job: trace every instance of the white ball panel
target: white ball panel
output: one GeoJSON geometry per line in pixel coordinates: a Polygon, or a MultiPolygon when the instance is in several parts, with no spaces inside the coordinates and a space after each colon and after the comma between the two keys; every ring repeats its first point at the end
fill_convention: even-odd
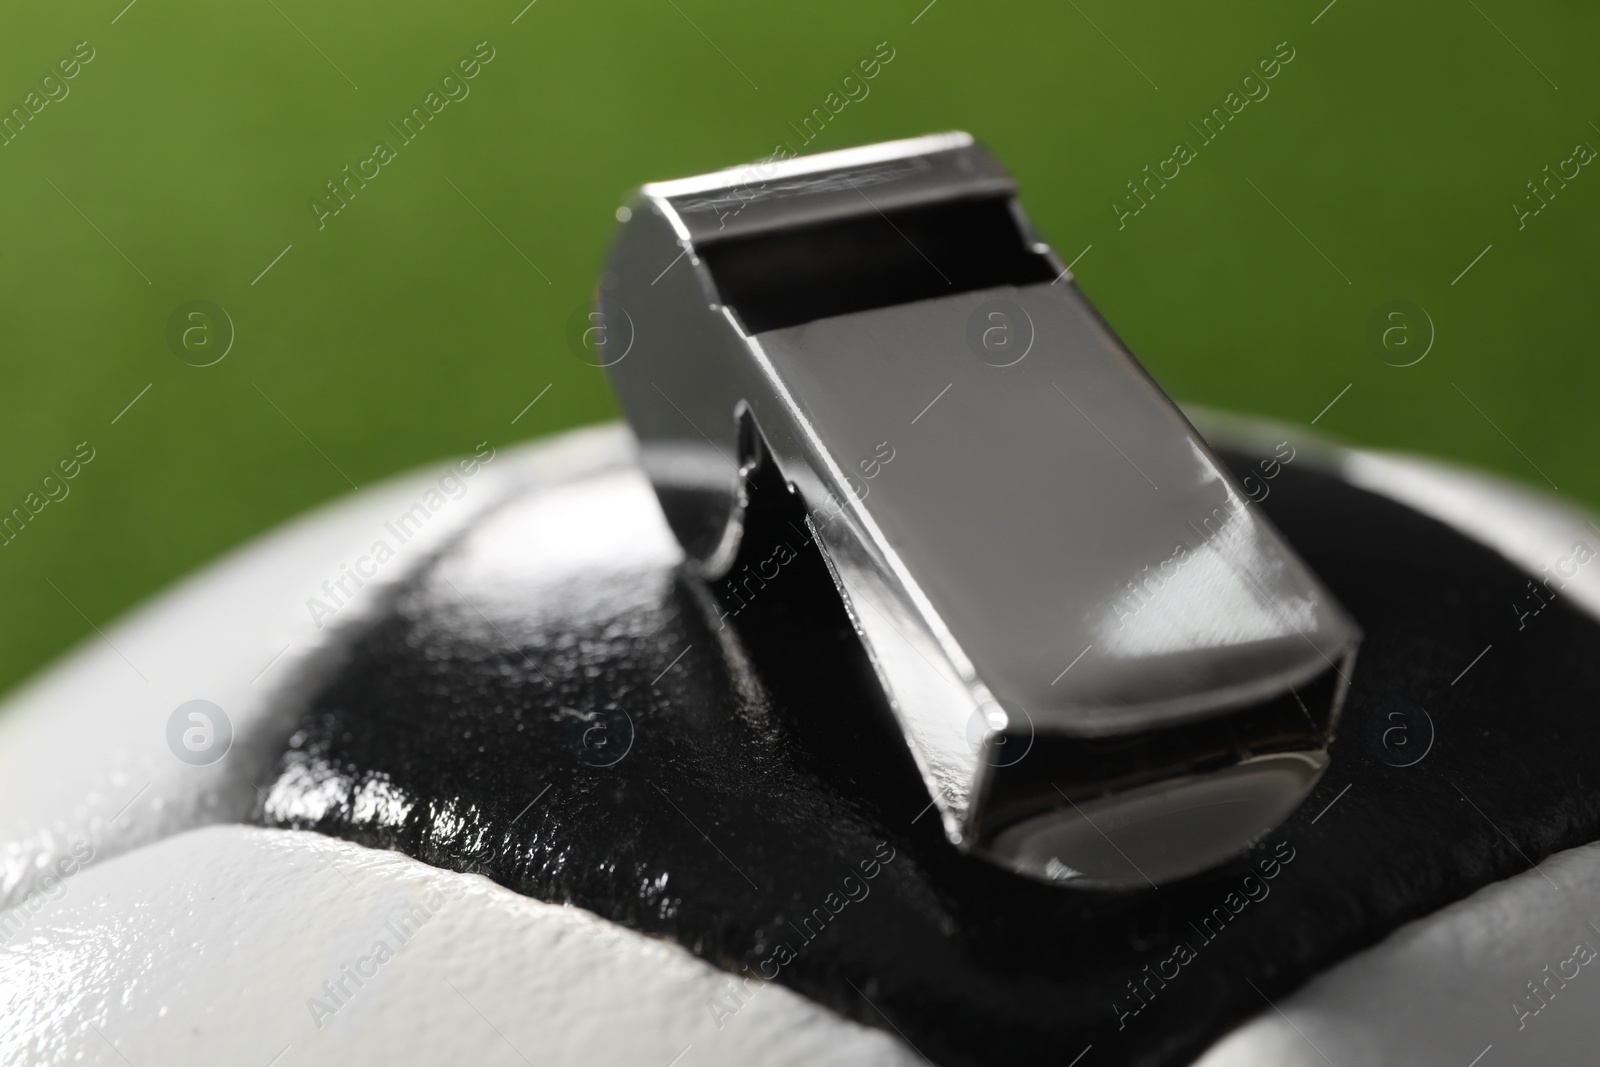
{"type": "Polygon", "coordinates": [[[139,1065],[471,1064],[678,1067],[725,1065],[918,1064],[921,1058],[886,1034],[847,1021],[776,984],[754,985],[735,996],[736,980],[669,943],[639,935],[578,909],[532,901],[477,876],[442,871],[402,856],[303,832],[228,826],[193,830],[110,860],[95,859],[72,874],[0,951],[0,1063],[139,1065]],[[323,985],[343,981],[343,994],[323,985]]]}

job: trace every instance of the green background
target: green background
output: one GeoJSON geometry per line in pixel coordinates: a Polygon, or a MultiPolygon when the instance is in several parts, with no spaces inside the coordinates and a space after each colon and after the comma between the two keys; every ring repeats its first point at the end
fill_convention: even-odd
{"type": "Polygon", "coordinates": [[[1591,503],[1600,501],[1595,398],[1600,167],[1589,166],[1521,231],[1510,203],[1581,140],[1600,146],[1594,5],[1453,0],[1399,7],[1358,0],[1234,4],[889,2],[752,5],[725,0],[327,5],[300,0],[98,0],[84,4],[9,4],[0,19],[0,107],[14,107],[79,40],[97,56],[0,156],[0,506],[9,511],[84,439],[97,458],[0,555],[0,690],[173,579],[294,514],[394,472],[489,441],[499,445],[616,415],[604,376],[566,350],[565,323],[590,292],[620,198],[630,186],[764,157],[780,142],[809,152],[953,128],[972,130],[1016,173],[1035,225],[1076,267],[1079,284],[1164,386],[1179,399],[1306,423],[1350,385],[1316,428],[1339,439],[1460,459],[1591,503]],[[496,51],[470,88],[320,232],[308,203],[345,164],[355,164],[481,40],[496,51]],[[224,306],[237,332],[226,360],[201,369],[176,359],[164,338],[169,315],[193,298],[224,306]],[[1400,297],[1425,307],[1438,336],[1425,361],[1388,367],[1366,340],[1373,310],[1400,297]],[[1190,128],[1283,40],[1296,56],[1213,144],[1201,147],[1190,128]],[[810,146],[792,129],[884,40],[896,57],[810,146]],[[1200,156],[1121,230],[1110,204],[1184,139],[1200,156]]]}

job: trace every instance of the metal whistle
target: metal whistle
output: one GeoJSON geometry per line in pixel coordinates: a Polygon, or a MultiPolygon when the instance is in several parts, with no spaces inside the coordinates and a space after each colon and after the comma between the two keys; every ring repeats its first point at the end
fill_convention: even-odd
{"type": "Polygon", "coordinates": [[[1204,441],[1091,307],[1016,205],[1014,180],[969,135],[953,133],[779,161],[641,187],[630,200],[598,292],[594,345],[640,443],[642,462],[678,540],[706,578],[726,575],[747,536],[755,473],[770,463],[804,510],[951,841],[1039,880],[1086,886],[1144,886],[1183,877],[1225,860],[1290,815],[1321,776],[1360,638],[1358,627],[1257,510],[1204,441]]]}

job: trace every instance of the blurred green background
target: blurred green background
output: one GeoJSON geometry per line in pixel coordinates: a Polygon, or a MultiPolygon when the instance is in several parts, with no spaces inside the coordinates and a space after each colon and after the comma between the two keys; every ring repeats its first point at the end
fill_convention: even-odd
{"type": "Polygon", "coordinates": [[[722,0],[322,5],[300,0],[97,0],[84,4],[12,3],[0,17],[0,109],[28,106],[28,95],[83,40],[95,55],[0,153],[0,509],[16,507],[84,440],[96,458],[0,554],[0,690],[13,685],[78,638],[204,562],[306,508],[427,460],[614,417],[605,378],[566,350],[565,322],[590,292],[620,198],[630,186],[767,156],[781,142],[806,152],[954,128],[972,130],[1020,177],[1026,210],[1075,269],[1081,287],[1165,387],[1178,398],[1307,424],[1349,385],[1316,429],[1350,441],[1451,457],[1600,503],[1596,417],[1600,167],[1586,166],[1520,229],[1512,203],[1584,141],[1600,147],[1596,90],[1600,9],[1574,3],[1444,0],[1401,7],[1354,0],[1207,5],[1096,0],[987,4],[958,0],[751,5],[722,0]],[[173,310],[199,298],[226,308],[237,335],[225,360],[204,368],[180,362],[165,339],[173,310]],[[1367,342],[1372,313],[1396,298],[1424,307],[1438,336],[1421,364],[1393,368],[1367,342]],[[495,56],[413,143],[401,147],[390,128],[485,40],[495,56]],[[1295,56],[1211,145],[1191,129],[1283,41],[1295,56]],[[399,155],[321,230],[308,202],[383,138],[399,155]],[[794,129],[882,41],[895,58],[808,146],[794,129]],[[1121,228],[1112,204],[1184,140],[1199,156],[1121,228]]]}

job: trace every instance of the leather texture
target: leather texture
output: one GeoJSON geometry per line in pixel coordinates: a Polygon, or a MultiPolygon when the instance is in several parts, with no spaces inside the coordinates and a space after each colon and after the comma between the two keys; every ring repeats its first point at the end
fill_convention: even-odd
{"type": "Polygon", "coordinates": [[[897,1067],[923,1062],[895,1039],[845,1021],[779,986],[751,989],[720,1028],[704,1007],[708,1000],[735,1002],[729,977],[672,945],[631,932],[583,911],[539,903],[488,882],[318,835],[235,826],[204,827],[78,870],[0,954],[0,1064],[194,1067],[216,1064],[250,1065],[441,1064],[687,1067],[799,1067],[820,1062],[897,1067]]]}
{"type": "Polygon", "coordinates": [[[778,524],[750,543],[787,539],[794,559],[758,571],[733,608],[684,575],[643,476],[625,469],[506,503],[414,578],[303,717],[260,810],[265,825],[311,829],[489,877],[531,897],[575,904],[634,929],[665,937],[731,972],[765,974],[851,1018],[898,1032],[936,1063],[1065,1062],[1088,1046],[1114,1063],[1187,1064],[1215,1039],[1320,972],[1419,917],[1600,834],[1600,792],[1591,754],[1600,742],[1597,624],[1558,598],[1521,632],[1510,605],[1526,594],[1527,577],[1497,554],[1411,509],[1302,464],[1283,467],[1261,506],[1367,632],[1329,773],[1302,810],[1236,862],[1161,890],[1101,892],[1045,887],[955,852],[943,837],[824,565],[798,525],[785,535],[778,524]],[[1426,709],[1437,733],[1423,762],[1399,768],[1380,749],[1396,701],[1426,709]],[[1452,683],[1488,643],[1494,650],[1452,683]]]}
{"type": "Polygon", "coordinates": [[[1464,900],[1398,930],[1379,945],[1336,966],[1219,1042],[1194,1067],[1373,1067],[1460,1067],[1500,1065],[1566,1065],[1592,1062],[1600,997],[1600,864],[1600,845],[1591,844],[1550,857],[1531,870],[1483,889],[1464,900]]]}
{"type": "MultiPolygon", "coordinates": [[[[707,1033],[762,1017],[738,1003],[738,973],[770,969],[780,941],[792,946],[776,980],[915,1046],[937,1063],[1047,1061],[1185,1063],[1223,1033],[1219,1063],[1466,1063],[1492,1042],[1484,1062],[1568,1063],[1584,1029],[1587,966],[1520,1029],[1512,1001],[1562,967],[1600,907],[1592,848],[1548,855],[1594,839],[1594,641],[1595,567],[1587,565],[1535,616],[1525,573],[1556,562],[1572,536],[1592,539],[1581,515],[1476,475],[1420,461],[1358,453],[1329,466],[1302,457],[1273,482],[1264,507],[1368,631],[1330,775],[1300,814],[1235,867],[1156,893],[1094,896],[1033,885],[952,853],[937,831],[899,746],[826,577],[798,557],[750,592],[738,614],[677,574],[678,556],[614,426],[506,451],[324,629],[311,622],[306,602],[455,465],[419,472],[330,505],[219,561],[85,643],[8,700],[0,714],[0,842],[4,863],[0,980],[5,1048],[123,1063],[74,1011],[140,1062],[181,1062],[191,1025],[135,984],[139,1013],[111,1015],[122,986],[73,986],[73,976],[171,961],[170,981],[219,916],[159,909],[164,927],[118,926],[164,900],[194,902],[209,869],[202,854],[164,852],[161,842],[194,826],[248,818],[317,828],[501,881],[500,897],[571,902],[689,949],[720,992],[685,1004],[707,1033]],[[171,709],[196,696],[218,701],[234,719],[234,749],[211,768],[178,762],[164,737],[171,709]],[[1374,745],[1397,698],[1428,709],[1436,735],[1424,761],[1395,768],[1374,745]],[[1225,924],[1163,985],[1186,924],[1225,924]],[[621,731],[627,712],[636,747],[609,769],[621,731]],[[57,922],[61,885],[78,914],[57,922]],[[1261,860],[1293,853],[1266,881],[1261,860]]],[[[581,1016],[595,1000],[628,1025],[667,1025],[593,984],[577,965],[545,985],[529,978],[511,1016],[581,1016]]],[[[392,1041],[344,1048],[344,1062],[434,1062],[459,1020],[413,1005],[393,1016],[392,1041]]],[[[462,936],[486,974],[527,954],[518,937],[462,936]]],[[[583,1030],[599,1063],[621,1047],[600,1024],[583,1030]]],[[[235,897],[235,925],[263,921],[248,894],[235,897]]],[[[669,952],[636,963],[648,992],[669,952]]],[[[274,991],[249,974],[232,977],[257,997],[274,991]]],[[[286,956],[304,951],[291,933],[273,925],[286,956]]],[[[317,835],[287,835],[302,844],[347,847],[317,835]]],[[[826,1011],[802,1024],[834,1034],[826,1011]]],[[[216,1010],[217,1026],[256,1032],[216,1010]]]]}

